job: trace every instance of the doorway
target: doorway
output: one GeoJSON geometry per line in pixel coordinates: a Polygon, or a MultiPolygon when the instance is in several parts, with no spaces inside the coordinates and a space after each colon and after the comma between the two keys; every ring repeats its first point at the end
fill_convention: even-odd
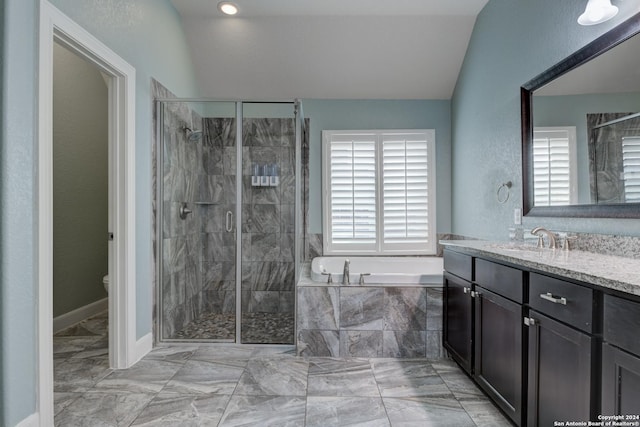
{"type": "Polygon", "coordinates": [[[137,340],[136,334],[135,239],[135,69],[112,51],[46,1],[42,0],[40,4],[37,173],[38,201],[38,231],[37,236],[38,258],[38,366],[37,379],[39,416],[42,421],[53,419],[53,250],[53,60],[54,42],[90,63],[103,73],[108,87],[108,179],[112,197],[109,230],[114,235],[110,244],[110,264],[108,268],[110,285],[109,299],[109,367],[119,369],[130,367],[152,348],[151,333],[137,340]]]}
{"type": "Polygon", "coordinates": [[[107,288],[102,283],[108,283],[110,249],[108,243],[108,236],[110,220],[108,158],[108,81],[95,66],[58,43],[54,43],[53,98],[53,224],[54,290],[53,299],[54,335],[107,309],[107,288]]]}
{"type": "Polygon", "coordinates": [[[56,390],[66,386],[60,383],[73,377],[74,372],[95,370],[98,365],[109,370],[108,321],[108,285],[108,272],[112,249],[108,243],[108,236],[111,212],[109,192],[108,131],[109,116],[108,105],[108,78],[94,65],[58,43],[54,43],[53,54],[53,283],[54,378],[56,390]]]}

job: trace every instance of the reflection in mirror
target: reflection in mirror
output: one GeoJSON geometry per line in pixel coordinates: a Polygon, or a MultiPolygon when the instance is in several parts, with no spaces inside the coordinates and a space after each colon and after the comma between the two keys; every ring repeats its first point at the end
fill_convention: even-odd
{"type": "Polygon", "coordinates": [[[588,139],[590,158],[590,187],[591,203],[629,203],[640,202],[640,114],[634,113],[603,113],[603,114],[587,114],[588,132],[588,139]]]}
{"type": "Polygon", "coordinates": [[[617,217],[640,216],[632,207],[620,208],[621,205],[640,203],[640,35],[633,36],[640,30],[640,13],[523,86],[523,181],[526,186],[523,190],[525,212],[536,215],[617,217]]]}
{"type": "Polygon", "coordinates": [[[535,206],[553,206],[575,204],[578,198],[577,159],[576,140],[576,126],[567,126],[565,127],[534,127],[533,145],[534,201],[535,206]]]}

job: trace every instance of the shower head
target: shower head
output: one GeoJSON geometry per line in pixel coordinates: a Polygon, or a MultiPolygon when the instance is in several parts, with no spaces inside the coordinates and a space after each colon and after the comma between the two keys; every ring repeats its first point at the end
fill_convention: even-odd
{"type": "Polygon", "coordinates": [[[185,133],[188,142],[196,142],[200,140],[202,136],[202,131],[200,130],[193,130],[187,127],[184,127],[183,130],[185,133]]]}

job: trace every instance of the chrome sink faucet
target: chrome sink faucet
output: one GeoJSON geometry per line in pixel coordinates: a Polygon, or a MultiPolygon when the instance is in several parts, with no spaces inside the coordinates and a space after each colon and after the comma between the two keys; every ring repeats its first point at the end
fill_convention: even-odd
{"type": "Polygon", "coordinates": [[[349,285],[350,283],[349,270],[350,265],[350,261],[347,257],[345,260],[343,271],[342,282],[343,285],[349,285]]]}
{"type": "Polygon", "coordinates": [[[558,248],[555,234],[552,232],[542,227],[537,227],[531,230],[532,235],[538,236],[538,248],[544,248],[544,243],[543,239],[542,234],[546,234],[549,242],[548,247],[551,249],[556,249],[558,248]]]}

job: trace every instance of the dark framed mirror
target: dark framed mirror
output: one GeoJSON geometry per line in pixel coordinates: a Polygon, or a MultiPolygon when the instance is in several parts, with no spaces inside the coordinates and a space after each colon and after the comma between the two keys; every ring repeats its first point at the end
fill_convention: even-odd
{"type": "Polygon", "coordinates": [[[614,218],[640,218],[640,34],[640,12],[523,85],[521,91],[523,198],[523,213],[529,216],[614,218]]]}

